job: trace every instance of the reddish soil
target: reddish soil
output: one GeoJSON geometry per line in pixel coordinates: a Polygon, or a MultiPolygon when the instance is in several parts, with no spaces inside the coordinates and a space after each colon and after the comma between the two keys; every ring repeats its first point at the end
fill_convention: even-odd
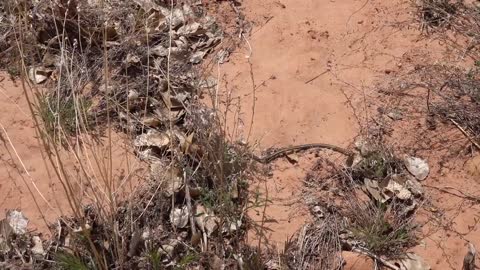
{"type": "MultiPolygon", "coordinates": [[[[219,70],[219,77],[225,78],[222,91],[233,93],[232,99],[240,101],[242,122],[231,126],[230,134],[258,144],[259,151],[266,148],[320,142],[349,147],[359,133],[364,132],[379,107],[397,106],[403,110],[406,116],[403,120],[391,123],[393,132],[388,141],[405,153],[414,154],[427,160],[432,168],[429,178],[423,183],[440,188],[450,186],[474,195],[480,190],[480,177],[478,156],[470,158],[461,151],[468,142],[454,126],[442,125],[434,131],[428,131],[425,125],[425,90],[417,89],[408,96],[393,102],[377,92],[377,82],[390,80],[420,64],[448,61],[451,65],[468,66],[469,63],[439,41],[422,36],[413,17],[414,11],[410,0],[381,1],[377,0],[351,1],[327,0],[243,0],[242,7],[248,20],[253,22],[252,34],[219,70]]],[[[428,203],[419,214],[419,222],[426,223],[422,230],[425,236],[420,245],[413,249],[435,269],[460,269],[468,240],[480,247],[480,231],[477,226],[478,204],[431,188],[426,188],[428,203]]],[[[42,200],[35,189],[33,194],[48,220],[54,219],[67,205],[61,194],[59,181],[45,168],[41,152],[21,89],[6,79],[0,83],[0,122],[5,128],[26,168],[46,200],[42,200]]],[[[316,156],[310,154],[291,157],[299,160],[295,164],[282,160],[271,165],[273,174],[258,185],[264,194],[268,189],[268,198],[273,201],[266,209],[266,215],[278,221],[270,224],[269,242],[280,249],[286,239],[294,234],[310,218],[302,203],[301,185],[316,156]]],[[[21,208],[31,220],[32,227],[45,228],[26,186],[32,187],[32,181],[19,162],[7,140],[1,156],[0,193],[5,194],[0,203],[0,209],[21,208]]],[[[371,260],[347,253],[347,269],[373,269],[371,260]]],[[[251,213],[254,219],[261,220],[261,216],[251,213]]],[[[118,159],[118,168],[126,168],[118,159]]]]}
{"type": "MultiPolygon", "coordinates": [[[[329,143],[347,147],[361,131],[365,132],[371,118],[377,114],[377,109],[403,105],[408,109],[404,120],[391,124],[394,131],[389,140],[394,146],[405,153],[416,154],[427,160],[432,168],[432,173],[424,183],[438,187],[450,186],[473,193],[479,188],[477,160],[468,167],[474,176],[467,174],[463,168],[467,155],[450,155],[449,150],[463,148],[468,142],[455,127],[447,126],[427,133],[424,119],[426,90],[413,91],[411,98],[392,101],[378,93],[377,83],[394,79],[397,75],[413,69],[418,64],[445,62],[451,65],[466,66],[471,64],[457,52],[435,40],[422,36],[414,17],[415,10],[409,0],[381,1],[377,0],[355,1],[309,0],[304,1],[286,0],[246,0],[241,3],[248,19],[254,23],[252,35],[221,69],[219,76],[225,78],[224,90],[233,94],[233,100],[240,100],[242,123],[234,125],[230,132],[252,142],[258,142],[260,151],[266,148],[318,142],[329,143]],[[429,143],[439,148],[428,148],[429,143]]],[[[415,250],[435,269],[460,269],[466,250],[466,239],[480,245],[480,232],[476,225],[478,205],[426,187],[429,200],[436,207],[433,212],[420,213],[419,221],[427,221],[423,229],[426,236],[415,250]],[[431,221],[442,212],[441,223],[431,221]]],[[[294,165],[282,160],[272,165],[273,175],[265,181],[269,196],[274,202],[265,210],[268,216],[279,221],[268,226],[272,231],[268,238],[271,243],[281,249],[285,240],[303,225],[308,219],[307,211],[298,203],[302,197],[300,186],[315,157],[308,155],[294,165]]],[[[370,262],[349,253],[347,269],[373,269],[370,262]]],[[[261,216],[253,215],[259,221],[261,216]]]]}
{"type": "MultiPolygon", "coordinates": [[[[0,195],[0,214],[10,209],[20,209],[30,221],[28,227],[43,233],[48,233],[47,223],[54,222],[59,216],[71,213],[70,207],[60,180],[59,180],[46,157],[37,134],[23,90],[19,81],[15,82],[11,81],[6,73],[0,73],[0,131],[2,143],[0,147],[0,195]]],[[[123,183],[126,189],[131,188],[130,183],[123,181],[135,167],[137,162],[126,142],[117,134],[112,134],[113,178],[119,183],[123,183]]],[[[68,174],[74,182],[74,192],[88,202],[91,193],[86,186],[86,179],[81,173],[77,162],[73,154],[66,151],[61,151],[60,158],[65,165],[68,174]]],[[[91,160],[94,152],[104,165],[108,161],[106,151],[108,142],[107,138],[102,138],[101,142],[85,146],[91,163],[85,162],[84,163],[91,179],[99,179],[100,171],[107,167],[102,165],[98,166],[91,160]]],[[[80,153],[79,158],[83,160],[88,157],[80,153]]]]}

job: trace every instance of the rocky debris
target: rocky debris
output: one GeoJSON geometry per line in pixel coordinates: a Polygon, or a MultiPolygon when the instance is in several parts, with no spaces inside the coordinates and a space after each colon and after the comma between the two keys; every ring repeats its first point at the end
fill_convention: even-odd
{"type": "Polygon", "coordinates": [[[416,157],[414,157],[406,156],[404,160],[405,166],[408,171],[417,179],[421,181],[425,180],[429,174],[430,171],[428,163],[424,160],[420,158],[416,157]]]}

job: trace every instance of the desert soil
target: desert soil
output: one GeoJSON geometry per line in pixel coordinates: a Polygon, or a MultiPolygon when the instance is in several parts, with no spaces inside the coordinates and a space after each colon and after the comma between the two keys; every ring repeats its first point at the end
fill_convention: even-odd
{"type": "MultiPolygon", "coordinates": [[[[409,0],[382,1],[378,0],[345,1],[333,0],[244,0],[241,5],[247,19],[253,23],[252,35],[232,54],[229,62],[220,66],[219,75],[223,79],[222,91],[231,92],[234,98],[240,101],[242,122],[229,132],[243,134],[243,139],[258,143],[258,151],[271,147],[320,142],[350,147],[358,134],[365,130],[378,108],[392,105],[376,90],[378,82],[389,80],[419,64],[447,61],[452,65],[466,66],[467,62],[454,54],[444,45],[421,34],[414,20],[414,9],[409,0]]],[[[0,74],[4,79],[0,84],[0,122],[13,142],[11,146],[2,130],[3,143],[1,155],[0,182],[0,211],[19,207],[30,218],[32,227],[45,231],[45,225],[27,188],[31,189],[40,208],[44,210],[46,220],[51,221],[67,207],[59,182],[44,165],[39,144],[21,88],[4,74],[0,74]],[[33,188],[32,182],[36,184],[44,199],[33,188]],[[15,151],[25,165],[24,169],[15,151]]],[[[420,114],[425,111],[425,91],[419,89],[412,95],[396,104],[408,112],[402,120],[392,124],[393,133],[389,139],[393,145],[410,154],[414,153],[427,160],[432,167],[431,174],[424,183],[433,186],[451,186],[475,194],[480,188],[479,159],[456,155],[454,160],[448,153],[463,146],[468,142],[455,127],[441,126],[437,131],[427,131],[420,114]],[[419,134],[432,140],[418,140],[419,134]]],[[[476,225],[479,205],[427,188],[427,196],[432,205],[419,218],[427,224],[422,228],[426,236],[414,250],[435,269],[460,269],[468,240],[480,246],[480,231],[476,225]],[[436,219],[445,220],[444,226],[437,226],[436,219]]],[[[278,221],[268,225],[272,231],[268,237],[272,245],[281,249],[285,240],[296,232],[309,218],[308,211],[301,204],[301,188],[303,179],[315,160],[314,153],[294,157],[299,160],[294,164],[281,159],[272,165],[272,175],[259,185],[264,192],[266,186],[272,203],[267,209],[267,215],[278,221]]],[[[372,269],[372,261],[347,253],[347,269],[372,269]]],[[[126,161],[117,160],[116,171],[127,170],[126,161]]],[[[125,153],[124,142],[114,147],[118,153],[125,153]]]]}
{"type": "MultiPolygon", "coordinates": [[[[61,183],[47,159],[34,125],[23,89],[19,80],[12,81],[7,73],[0,73],[0,130],[1,137],[0,164],[0,212],[3,213],[10,209],[17,209],[22,211],[29,220],[29,229],[45,234],[50,233],[46,224],[55,221],[59,216],[71,214],[70,207],[61,183]]],[[[127,139],[118,134],[112,133],[112,174],[118,183],[123,183],[125,191],[131,190],[136,182],[136,178],[141,174],[137,169],[139,165],[132,152],[127,139]],[[130,176],[135,171],[135,177],[130,176]]],[[[107,160],[109,140],[105,136],[95,143],[87,142],[81,147],[89,150],[78,155],[79,159],[89,160],[85,169],[91,179],[95,178],[100,181],[100,172],[108,168],[108,164],[97,165],[94,161],[94,155],[100,160],[107,160]]],[[[74,192],[86,195],[86,182],[85,175],[81,173],[75,156],[62,148],[58,157],[63,160],[68,175],[77,180],[74,184],[74,192]]],[[[86,202],[91,198],[85,197],[86,202]]]]}
{"type": "MultiPolygon", "coordinates": [[[[246,0],[242,2],[248,19],[254,23],[252,34],[245,43],[243,48],[233,55],[230,62],[221,67],[220,76],[226,76],[224,88],[238,98],[243,114],[243,123],[234,131],[241,130],[245,140],[252,128],[250,141],[258,142],[260,151],[270,147],[322,142],[346,147],[351,146],[359,132],[365,133],[370,120],[378,110],[397,106],[405,112],[405,119],[391,124],[393,131],[388,141],[395,147],[408,154],[414,154],[427,160],[433,169],[425,184],[438,187],[451,186],[475,194],[479,189],[479,158],[450,154],[463,148],[469,141],[453,126],[441,126],[435,131],[429,131],[424,122],[426,89],[415,89],[410,97],[398,100],[393,104],[379,93],[377,87],[382,81],[389,81],[420,64],[446,63],[464,67],[473,63],[437,40],[423,36],[415,19],[415,9],[409,0],[380,1],[376,0],[346,1],[324,0],[246,0]]],[[[427,188],[428,201],[433,205],[418,217],[425,226],[421,229],[426,236],[414,250],[435,269],[461,269],[467,241],[480,245],[480,234],[476,220],[479,207],[471,202],[427,188]]],[[[278,221],[269,225],[272,231],[268,239],[281,250],[286,239],[299,229],[309,217],[302,205],[297,203],[302,197],[301,188],[303,180],[314,159],[315,155],[304,155],[295,165],[282,160],[273,165],[273,175],[266,181],[269,197],[275,201],[267,210],[267,214],[278,221]]],[[[371,261],[352,254],[345,254],[348,262],[347,269],[373,269],[371,261]]]]}

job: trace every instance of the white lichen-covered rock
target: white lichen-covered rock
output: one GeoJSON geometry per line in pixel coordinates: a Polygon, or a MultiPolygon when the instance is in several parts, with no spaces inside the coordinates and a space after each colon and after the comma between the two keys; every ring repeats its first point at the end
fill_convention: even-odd
{"type": "Polygon", "coordinates": [[[406,169],[417,179],[421,181],[426,179],[429,173],[429,166],[427,162],[421,158],[415,157],[406,156],[404,161],[406,169]]]}
{"type": "Polygon", "coordinates": [[[21,211],[13,210],[7,211],[7,215],[6,219],[15,234],[22,234],[26,233],[27,227],[29,220],[25,217],[21,211]]]}

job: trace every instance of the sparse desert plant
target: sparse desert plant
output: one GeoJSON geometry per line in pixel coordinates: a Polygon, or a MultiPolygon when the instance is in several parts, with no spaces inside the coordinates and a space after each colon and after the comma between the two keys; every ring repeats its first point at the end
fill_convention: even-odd
{"type": "Polygon", "coordinates": [[[354,239],[360,241],[367,249],[375,254],[387,256],[400,257],[405,252],[407,248],[413,246],[416,241],[416,233],[413,221],[413,218],[402,215],[396,212],[395,207],[379,203],[371,202],[361,205],[356,205],[349,209],[349,218],[351,222],[349,229],[352,233],[354,239]]]}

